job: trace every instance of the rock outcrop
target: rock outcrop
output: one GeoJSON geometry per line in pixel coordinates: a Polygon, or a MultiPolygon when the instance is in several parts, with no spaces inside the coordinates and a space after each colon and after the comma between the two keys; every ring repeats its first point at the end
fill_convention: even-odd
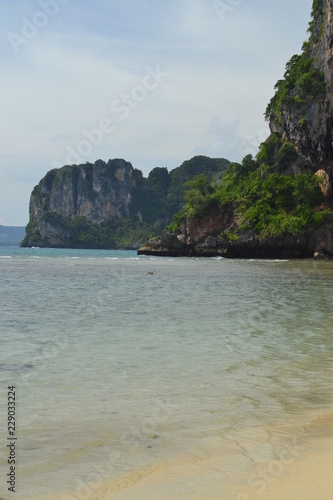
{"type": "Polygon", "coordinates": [[[138,255],[153,255],[178,257],[183,256],[189,256],[189,248],[184,244],[181,241],[176,235],[172,234],[164,234],[159,237],[153,238],[148,241],[145,245],[141,246],[138,250],[138,255]]]}
{"type": "Polygon", "coordinates": [[[63,216],[72,218],[78,216],[85,217],[88,221],[96,223],[106,222],[129,215],[129,208],[132,190],[135,185],[133,178],[133,168],[131,164],[123,160],[111,160],[107,163],[100,160],[93,164],[79,166],[66,166],[58,170],[50,171],[32,193],[29,208],[30,221],[38,223],[42,219],[46,212],[55,212],[63,216]]]}
{"type": "Polygon", "coordinates": [[[207,235],[207,231],[198,232],[197,227],[209,227],[208,216],[192,221],[190,225],[182,226],[182,234],[174,234],[164,235],[150,240],[138,250],[138,255],[172,256],[241,258],[285,259],[316,258],[325,258],[333,256],[333,215],[329,218],[324,226],[313,231],[309,230],[299,235],[287,234],[281,237],[273,237],[258,239],[252,230],[240,231],[236,215],[230,218],[230,211],[225,212],[222,208],[219,214],[216,210],[210,221],[214,225],[218,219],[219,224],[214,226],[213,234],[207,235]]]}
{"type": "MultiPolygon", "coordinates": [[[[333,173],[333,139],[332,135],[333,123],[333,88],[332,84],[333,70],[333,0],[316,0],[313,5],[313,19],[310,25],[309,55],[313,60],[314,67],[322,74],[327,89],[314,97],[310,91],[304,103],[291,100],[281,106],[281,120],[277,120],[275,116],[271,116],[270,123],[271,131],[280,133],[286,138],[293,143],[301,154],[310,160],[313,165],[314,172],[319,169],[325,170],[331,177],[333,173]]],[[[297,94],[297,87],[290,94],[291,98],[297,94]]]]}
{"type": "MultiPolygon", "coordinates": [[[[269,169],[279,175],[292,176],[317,174],[322,180],[320,187],[324,197],[322,204],[311,208],[313,214],[330,213],[333,203],[332,179],[333,175],[333,0],[314,0],[309,31],[310,35],[309,41],[304,43],[302,55],[292,57],[286,67],[285,79],[277,82],[275,95],[266,109],[266,117],[270,122],[271,135],[265,143],[266,147],[258,154],[256,161],[264,177],[269,169]],[[261,154],[265,148],[266,154],[261,154]]],[[[301,231],[281,231],[278,237],[265,236],[265,230],[256,235],[248,220],[239,221],[239,199],[237,203],[222,206],[212,209],[206,215],[186,220],[180,228],[180,233],[167,241],[173,241],[173,251],[168,254],[165,241],[161,238],[147,243],[139,252],[159,254],[159,248],[163,248],[163,255],[175,255],[175,237],[181,243],[179,255],[214,256],[254,258],[301,258],[314,256],[318,258],[333,256],[333,216],[323,217],[318,227],[314,224],[301,231]]],[[[290,201],[295,200],[295,193],[290,192],[290,201]]],[[[267,197],[262,206],[267,208],[267,197]]],[[[273,202],[272,210],[276,209],[273,202]]]]}
{"type": "Polygon", "coordinates": [[[30,199],[29,214],[29,221],[25,243],[28,247],[30,245],[64,247],[70,238],[70,231],[60,222],[68,219],[72,220],[78,217],[82,217],[87,221],[94,224],[106,223],[130,216],[130,205],[133,191],[136,186],[133,165],[119,158],[106,163],[100,159],[93,164],[67,166],[49,171],[33,191],[30,199]]]}
{"type": "Polygon", "coordinates": [[[49,171],[31,193],[29,212],[30,216],[22,246],[90,248],[130,248],[137,249],[150,234],[158,234],[172,219],[173,214],[182,208],[185,183],[200,172],[218,179],[231,163],[225,159],[213,159],[203,156],[196,156],[170,172],[164,167],[155,167],[146,179],[141,172],[123,159],[116,159],[106,162],[99,160],[93,164],[73,165],[49,171]]]}

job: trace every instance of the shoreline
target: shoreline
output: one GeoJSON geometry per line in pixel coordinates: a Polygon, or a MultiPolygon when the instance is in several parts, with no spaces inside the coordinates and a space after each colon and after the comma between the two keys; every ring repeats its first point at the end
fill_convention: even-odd
{"type": "Polygon", "coordinates": [[[143,476],[132,484],[127,485],[117,491],[115,490],[93,496],[90,500],[157,500],[181,500],[185,499],[194,500],[253,500],[262,498],[266,500],[331,500],[333,488],[332,468],[333,464],[333,443],[332,439],[327,443],[325,437],[312,442],[313,449],[298,454],[295,459],[291,456],[283,461],[267,462],[246,473],[236,474],[227,481],[219,469],[222,459],[217,456],[209,460],[195,463],[177,463],[163,470],[156,470],[143,476]]]}
{"type": "Polygon", "coordinates": [[[249,427],[240,431],[235,430],[230,440],[223,438],[211,439],[201,451],[197,450],[180,457],[175,457],[164,463],[160,462],[148,467],[105,480],[99,485],[91,480],[86,486],[82,481],[79,489],[45,496],[29,497],[38,500],[120,500],[253,500],[257,499],[274,500],[331,500],[333,488],[333,410],[314,414],[309,422],[298,424],[290,422],[269,427],[249,427]],[[235,442],[243,449],[243,458],[235,453],[235,442]],[[274,450],[269,448],[266,439],[267,435],[275,446],[274,450]]]}
{"type": "Polygon", "coordinates": [[[191,500],[253,500],[262,498],[266,500],[331,500],[333,488],[333,413],[316,418],[304,427],[304,435],[294,440],[290,447],[285,447],[275,459],[261,462],[249,469],[242,471],[232,471],[233,450],[218,451],[216,447],[211,455],[198,455],[177,460],[167,465],[157,467],[114,489],[105,490],[94,496],[90,500],[178,500],[186,499],[191,500]]]}

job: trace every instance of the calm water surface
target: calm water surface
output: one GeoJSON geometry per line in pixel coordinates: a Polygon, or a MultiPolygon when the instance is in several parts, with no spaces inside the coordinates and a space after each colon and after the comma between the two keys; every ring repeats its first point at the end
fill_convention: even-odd
{"type": "Polygon", "coordinates": [[[333,406],[333,352],[332,321],[333,263],[305,261],[246,261],[240,260],[136,257],[135,252],[2,248],[0,252],[0,336],[1,451],[0,462],[0,496],[6,495],[7,454],[6,403],[8,385],[16,385],[18,397],[18,500],[40,495],[45,498],[51,493],[69,490],[83,493],[91,471],[104,471],[104,477],[115,477],[188,453],[209,453],[209,444],[219,438],[239,444],[239,450],[226,468],[243,470],[253,462],[274,457],[280,447],[292,442],[311,415],[329,411],[333,406]],[[257,447],[244,456],[244,447],[251,433],[274,426],[289,429],[277,439],[264,438],[265,447],[257,447]]]}

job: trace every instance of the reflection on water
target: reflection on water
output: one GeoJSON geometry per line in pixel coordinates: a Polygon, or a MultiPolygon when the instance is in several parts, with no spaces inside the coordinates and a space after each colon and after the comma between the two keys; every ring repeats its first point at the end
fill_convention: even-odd
{"type": "Polygon", "coordinates": [[[110,475],[136,470],[185,453],[208,453],[220,447],[229,451],[223,467],[225,472],[245,469],[256,463],[273,457],[302,437],[307,428],[303,426],[317,414],[328,412],[332,406],[333,370],[332,365],[331,306],[333,267],[332,262],[240,261],[213,259],[165,259],[138,257],[133,253],[14,249],[11,256],[0,261],[1,299],[1,320],[0,374],[1,386],[17,384],[19,397],[20,482],[24,496],[50,493],[56,488],[75,488],[78,480],[84,482],[92,468],[112,463],[110,475]]]}

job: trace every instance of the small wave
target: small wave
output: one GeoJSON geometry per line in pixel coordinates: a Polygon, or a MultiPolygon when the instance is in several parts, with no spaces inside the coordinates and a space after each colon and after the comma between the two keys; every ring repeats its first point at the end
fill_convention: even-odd
{"type": "Polygon", "coordinates": [[[111,261],[115,260],[119,260],[119,257],[106,257],[106,260],[113,260],[111,261]]]}
{"type": "Polygon", "coordinates": [[[20,371],[28,369],[33,368],[33,365],[29,363],[21,365],[6,364],[0,363],[0,372],[13,371],[20,371]]]}
{"type": "Polygon", "coordinates": [[[268,262],[274,262],[272,263],[279,262],[283,263],[285,262],[289,262],[289,259],[277,259],[273,260],[268,260],[268,262]]]}
{"type": "MultiPolygon", "coordinates": [[[[280,263],[289,262],[289,259],[249,259],[249,262],[256,262],[273,263],[280,263]]],[[[245,259],[244,261],[246,261],[245,259]]]]}
{"type": "Polygon", "coordinates": [[[0,256],[0,258],[7,259],[9,259],[13,257],[11,256],[0,256]]]}

